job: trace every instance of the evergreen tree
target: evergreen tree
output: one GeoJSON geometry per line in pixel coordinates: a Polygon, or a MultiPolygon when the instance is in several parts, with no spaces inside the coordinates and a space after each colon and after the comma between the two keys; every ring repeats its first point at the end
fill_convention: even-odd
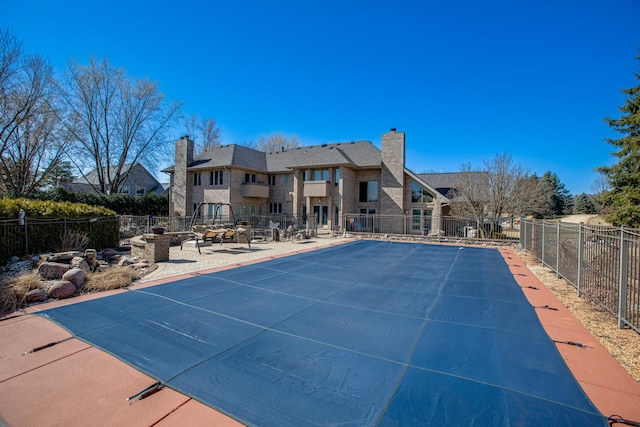
{"type": "Polygon", "coordinates": [[[544,173],[541,179],[546,185],[548,191],[546,196],[547,198],[547,212],[552,215],[562,215],[571,211],[573,204],[573,199],[569,191],[560,180],[556,173],[552,173],[548,171],[544,173]]]}
{"type": "Polygon", "coordinates": [[[575,197],[575,205],[572,213],[579,214],[593,214],[596,212],[596,208],[595,203],[592,198],[584,193],[582,193],[575,197]]]}
{"type": "MultiPolygon", "coordinates": [[[[612,213],[607,216],[607,220],[616,225],[625,225],[633,227],[640,227],[640,85],[621,91],[627,96],[623,106],[619,107],[622,115],[619,119],[605,118],[605,122],[612,128],[624,136],[618,139],[607,139],[606,141],[619,149],[612,154],[618,159],[617,165],[609,166],[603,166],[596,169],[605,175],[610,190],[603,193],[599,201],[604,205],[613,208],[612,213]]],[[[640,81],[640,72],[635,72],[636,79],[640,81]]],[[[640,55],[636,58],[640,60],[640,55]]]]}

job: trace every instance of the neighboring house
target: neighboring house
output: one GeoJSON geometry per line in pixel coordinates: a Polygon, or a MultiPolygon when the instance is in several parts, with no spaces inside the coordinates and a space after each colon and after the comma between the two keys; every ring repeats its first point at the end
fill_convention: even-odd
{"type": "MultiPolygon", "coordinates": [[[[125,166],[130,168],[127,178],[123,181],[121,186],[114,193],[136,196],[140,196],[149,193],[168,194],[168,186],[160,183],[143,165],[138,163],[125,166]]],[[[90,192],[99,193],[99,183],[97,171],[94,169],[84,177],[78,178],[74,182],[66,183],[61,183],[58,185],[70,191],[81,192],[90,192]]]]}
{"type": "Polygon", "coordinates": [[[379,214],[380,220],[402,222],[398,216],[411,216],[412,229],[419,233],[436,233],[440,230],[441,216],[448,214],[450,201],[444,190],[431,184],[437,174],[416,174],[405,167],[405,133],[394,130],[382,135],[382,151],[367,141],[350,142],[299,147],[270,153],[266,153],[238,145],[225,145],[194,156],[194,142],[186,136],[177,141],[175,147],[175,165],[162,171],[170,174],[170,211],[173,215],[190,216],[201,201],[207,204],[206,214],[212,215],[217,203],[230,203],[237,216],[284,214],[300,219],[313,214],[319,227],[339,229],[343,216],[350,214],[379,214]],[[386,215],[395,216],[384,219],[386,215]]]}
{"type": "Polygon", "coordinates": [[[451,200],[456,197],[456,186],[464,175],[470,176],[473,180],[478,182],[480,188],[486,189],[488,186],[488,173],[484,171],[475,171],[473,172],[458,172],[436,173],[423,173],[418,175],[421,179],[446,197],[451,200]]]}

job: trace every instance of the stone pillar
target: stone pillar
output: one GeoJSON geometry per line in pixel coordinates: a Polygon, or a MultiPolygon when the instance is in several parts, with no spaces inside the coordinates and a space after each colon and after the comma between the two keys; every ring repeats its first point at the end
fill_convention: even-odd
{"type": "Polygon", "coordinates": [[[171,240],[170,235],[149,233],[143,235],[143,239],[145,242],[145,254],[144,258],[151,263],[163,262],[169,260],[170,239],[171,240]]]}
{"type": "Polygon", "coordinates": [[[194,156],[194,143],[188,136],[184,136],[175,143],[175,159],[174,170],[170,195],[170,214],[173,215],[174,213],[181,216],[186,216],[190,213],[189,205],[191,198],[192,181],[189,183],[187,169],[193,162],[194,156]]]}

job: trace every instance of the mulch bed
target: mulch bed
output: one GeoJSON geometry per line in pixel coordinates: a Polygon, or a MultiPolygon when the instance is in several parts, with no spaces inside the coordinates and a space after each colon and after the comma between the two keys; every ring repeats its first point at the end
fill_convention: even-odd
{"type": "Polygon", "coordinates": [[[586,299],[578,297],[576,289],[564,279],[557,278],[556,273],[544,266],[525,251],[518,251],[518,255],[532,272],[558,299],[619,363],[634,379],[640,383],[640,335],[632,329],[618,329],[616,318],[602,308],[586,299]]]}

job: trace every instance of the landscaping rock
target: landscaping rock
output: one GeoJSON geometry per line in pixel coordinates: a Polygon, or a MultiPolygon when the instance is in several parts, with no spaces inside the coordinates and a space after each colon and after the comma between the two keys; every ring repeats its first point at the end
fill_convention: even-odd
{"type": "Polygon", "coordinates": [[[70,265],[72,269],[73,268],[78,268],[82,270],[86,273],[90,273],[93,269],[89,264],[85,258],[81,257],[74,257],[71,261],[70,265]]]}
{"type": "Polygon", "coordinates": [[[81,257],[84,255],[80,252],[74,251],[69,251],[65,252],[59,252],[54,254],[50,254],[47,258],[47,261],[52,262],[62,262],[66,261],[67,262],[71,261],[74,257],[81,257]]]}
{"type": "Polygon", "coordinates": [[[97,252],[95,249],[86,249],[84,254],[84,258],[86,261],[91,271],[95,270],[96,266],[98,265],[97,252]]]}
{"type": "Polygon", "coordinates": [[[47,280],[56,279],[61,279],[64,273],[70,269],[70,265],[66,264],[51,262],[43,262],[38,268],[38,272],[40,276],[47,280]]]}
{"type": "Polygon", "coordinates": [[[25,301],[28,304],[45,301],[47,298],[48,300],[48,294],[46,290],[42,289],[34,289],[32,290],[27,292],[25,301]]]}
{"type": "Polygon", "coordinates": [[[75,267],[76,268],[72,268],[63,274],[62,279],[70,282],[74,284],[77,290],[80,290],[84,285],[86,277],[85,271],[83,269],[75,267]]]}
{"type": "Polygon", "coordinates": [[[133,257],[133,258],[125,256],[122,256],[118,262],[118,265],[121,266],[126,266],[137,263],[138,262],[138,258],[133,257]]]}
{"type": "Polygon", "coordinates": [[[62,299],[71,297],[76,291],[76,286],[72,282],[64,280],[60,280],[55,282],[52,286],[49,287],[48,292],[49,297],[54,298],[62,299]]]}
{"type": "Polygon", "coordinates": [[[22,274],[35,268],[36,263],[31,260],[27,260],[23,261],[19,261],[11,264],[7,266],[3,269],[6,274],[11,277],[16,277],[22,274]]]}
{"type": "Polygon", "coordinates": [[[150,267],[150,264],[147,262],[136,262],[138,263],[129,264],[128,266],[133,269],[141,269],[150,267]]]}
{"type": "Polygon", "coordinates": [[[107,258],[112,257],[118,254],[118,253],[119,252],[112,248],[106,248],[108,249],[103,249],[100,254],[103,258],[107,258]]]}

